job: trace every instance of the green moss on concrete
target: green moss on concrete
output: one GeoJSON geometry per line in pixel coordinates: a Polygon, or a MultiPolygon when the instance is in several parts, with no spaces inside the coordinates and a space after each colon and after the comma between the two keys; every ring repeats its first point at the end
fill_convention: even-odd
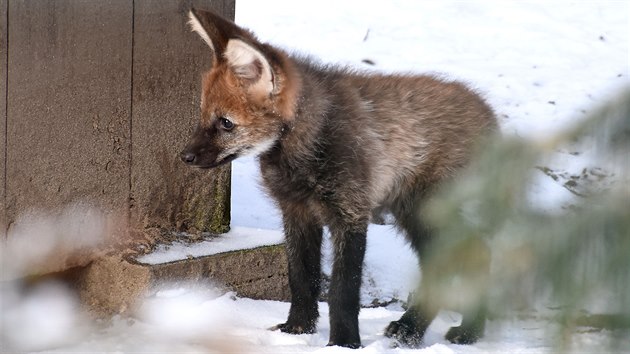
{"type": "Polygon", "coordinates": [[[217,185],[214,189],[213,203],[214,207],[211,209],[212,213],[209,223],[209,229],[208,231],[216,233],[224,233],[229,231],[230,220],[231,200],[230,198],[231,194],[231,166],[217,177],[216,181],[217,185]]]}
{"type": "Polygon", "coordinates": [[[230,217],[230,186],[231,170],[230,166],[212,171],[213,175],[208,184],[196,190],[189,190],[188,196],[183,201],[183,218],[187,221],[183,223],[189,226],[190,231],[197,231],[215,233],[224,233],[229,231],[230,217]]]}

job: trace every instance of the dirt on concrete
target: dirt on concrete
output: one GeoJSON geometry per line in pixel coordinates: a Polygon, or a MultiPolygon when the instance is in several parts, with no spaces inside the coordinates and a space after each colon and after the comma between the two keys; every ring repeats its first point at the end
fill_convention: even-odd
{"type": "Polygon", "coordinates": [[[253,249],[233,251],[209,256],[187,259],[174,262],[154,265],[141,264],[129,257],[124,257],[119,254],[102,257],[81,270],[72,280],[77,289],[81,301],[91,313],[98,317],[106,317],[118,314],[133,314],[146,296],[152,295],[162,287],[171,284],[211,283],[224,286],[226,290],[231,290],[243,297],[284,301],[290,301],[286,257],[283,245],[273,245],[253,249]]]}

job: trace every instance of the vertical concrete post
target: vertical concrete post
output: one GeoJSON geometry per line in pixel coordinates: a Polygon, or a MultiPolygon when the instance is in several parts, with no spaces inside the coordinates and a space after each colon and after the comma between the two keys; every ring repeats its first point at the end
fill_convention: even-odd
{"type": "Polygon", "coordinates": [[[123,215],[138,229],[151,226],[186,231],[225,232],[229,227],[230,167],[204,172],[191,170],[178,161],[178,153],[183,147],[198,117],[201,72],[210,65],[211,57],[207,47],[186,27],[186,13],[193,6],[212,9],[228,18],[234,18],[234,0],[180,0],[176,1],[126,0],[83,1],[67,0],[43,1],[1,0],[0,5],[0,156],[0,222],[9,225],[30,209],[57,210],[77,202],[92,204],[105,211],[123,215]]]}
{"type": "Polygon", "coordinates": [[[8,95],[6,161],[6,209],[9,224],[21,214],[34,208],[54,211],[77,202],[92,204],[108,212],[125,213],[128,208],[131,87],[132,2],[125,0],[87,1],[62,0],[48,1],[31,1],[16,0],[8,2],[8,95]]]}
{"type": "Polygon", "coordinates": [[[7,44],[8,0],[1,0],[0,3],[0,241],[5,236],[6,228],[5,212],[6,176],[6,129],[7,117],[6,113],[7,81],[7,66],[8,48],[7,44]]]}

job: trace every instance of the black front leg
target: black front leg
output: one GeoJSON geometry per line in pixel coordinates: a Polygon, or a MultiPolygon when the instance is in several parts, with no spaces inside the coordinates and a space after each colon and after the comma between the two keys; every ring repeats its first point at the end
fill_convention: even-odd
{"type": "Polygon", "coordinates": [[[334,262],[328,302],[330,315],[330,339],[328,345],[335,345],[358,349],[361,345],[358,322],[358,316],[360,308],[360,292],[363,262],[366,248],[366,238],[367,226],[363,226],[358,229],[339,229],[331,228],[334,248],[334,262]]]}
{"type": "Polygon", "coordinates": [[[291,305],[287,322],[277,325],[271,329],[279,329],[283,332],[294,334],[309,333],[315,333],[318,316],[317,300],[320,292],[321,270],[321,259],[322,227],[317,225],[314,221],[300,218],[290,211],[285,211],[284,216],[284,229],[288,261],[289,281],[291,296],[291,305]]]}

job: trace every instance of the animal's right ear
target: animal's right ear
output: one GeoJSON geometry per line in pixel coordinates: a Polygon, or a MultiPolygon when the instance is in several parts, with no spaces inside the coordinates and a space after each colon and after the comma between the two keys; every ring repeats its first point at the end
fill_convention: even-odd
{"type": "Polygon", "coordinates": [[[214,59],[219,61],[223,58],[229,39],[242,36],[247,37],[247,33],[230,21],[224,19],[220,16],[211,12],[200,10],[194,8],[189,11],[189,24],[194,32],[198,33],[203,40],[208,44],[213,52],[214,59]]]}

